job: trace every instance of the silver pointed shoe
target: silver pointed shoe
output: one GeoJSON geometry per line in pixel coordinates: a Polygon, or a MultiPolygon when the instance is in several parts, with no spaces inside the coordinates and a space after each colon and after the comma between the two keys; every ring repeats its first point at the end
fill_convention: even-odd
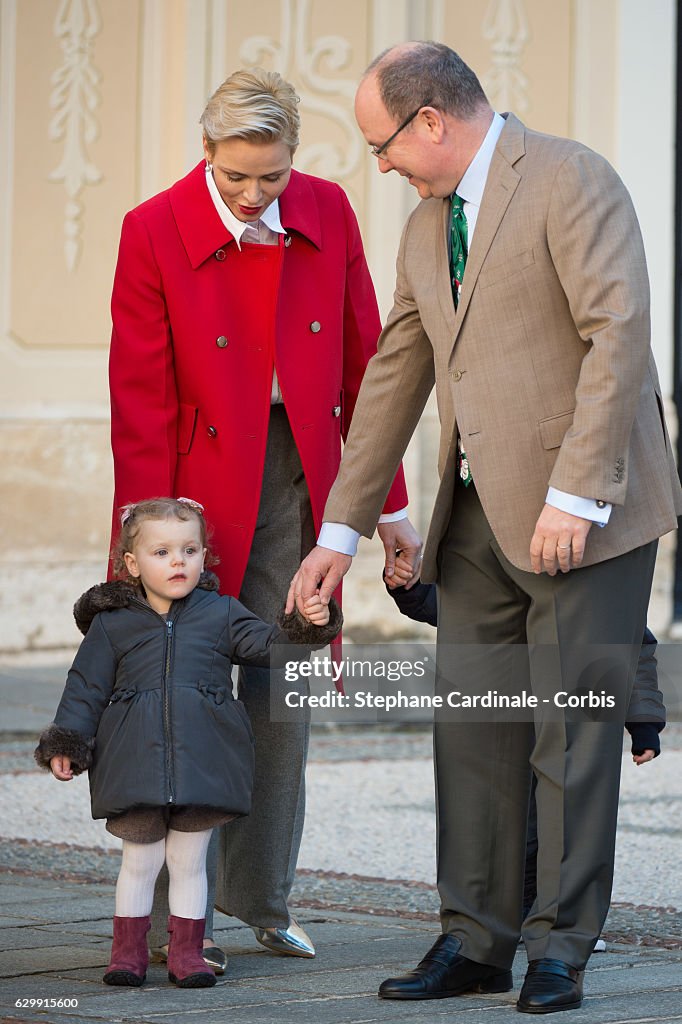
{"type": "Polygon", "coordinates": [[[215,946],[211,946],[202,948],[202,956],[205,963],[214,970],[217,975],[224,975],[227,965],[227,957],[223,950],[215,946]]]}
{"type": "MultiPolygon", "coordinates": [[[[224,974],[227,966],[227,957],[223,950],[215,946],[204,947],[202,951],[202,956],[206,964],[213,969],[216,975],[220,975],[224,974]]],[[[159,947],[150,947],[150,961],[156,963],[167,963],[168,955],[168,949],[166,945],[159,947]]]]}
{"type": "Polygon", "coordinates": [[[266,928],[252,927],[257,941],[267,948],[277,953],[307,958],[315,957],[315,948],[310,938],[301,926],[292,918],[287,928],[266,928]]]}

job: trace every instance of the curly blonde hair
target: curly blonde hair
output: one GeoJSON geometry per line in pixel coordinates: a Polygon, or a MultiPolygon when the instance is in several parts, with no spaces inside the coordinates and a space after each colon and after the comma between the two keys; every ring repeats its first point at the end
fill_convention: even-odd
{"type": "Polygon", "coordinates": [[[131,552],[144,522],[148,520],[167,520],[173,518],[185,522],[195,520],[199,526],[201,546],[206,548],[205,567],[215,565],[219,560],[211,550],[211,531],[198,505],[171,497],[159,497],[144,500],[124,506],[120,509],[122,524],[120,532],[111,552],[112,569],[116,578],[124,578],[138,586],[141,580],[128,574],[124,556],[127,552],[131,552]]]}

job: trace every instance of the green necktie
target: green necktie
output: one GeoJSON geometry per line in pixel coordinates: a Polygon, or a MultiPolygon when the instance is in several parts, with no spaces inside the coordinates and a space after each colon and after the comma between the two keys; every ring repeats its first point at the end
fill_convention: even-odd
{"type": "MultiPolygon", "coordinates": [[[[468,227],[466,217],[463,210],[463,199],[455,192],[452,197],[451,212],[451,227],[450,231],[451,245],[450,265],[451,275],[451,284],[454,304],[457,309],[468,252],[468,227]]],[[[466,454],[462,447],[461,437],[458,437],[458,468],[460,477],[465,486],[469,486],[473,479],[466,454]]]]}
{"type": "Polygon", "coordinates": [[[451,283],[455,307],[457,307],[468,254],[468,229],[467,222],[463,209],[463,200],[457,193],[453,193],[451,208],[451,227],[450,231],[451,245],[450,265],[451,273],[451,283]]]}

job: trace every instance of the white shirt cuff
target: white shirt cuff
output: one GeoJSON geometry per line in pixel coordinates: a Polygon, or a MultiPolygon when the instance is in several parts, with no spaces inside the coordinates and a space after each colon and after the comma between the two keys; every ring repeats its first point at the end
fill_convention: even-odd
{"type": "Polygon", "coordinates": [[[573,495],[562,491],[550,486],[546,498],[546,503],[563,511],[589,520],[601,527],[607,525],[612,509],[612,504],[601,500],[589,499],[573,495]]]}
{"type": "Polygon", "coordinates": [[[395,512],[382,514],[379,517],[378,522],[379,524],[396,522],[408,517],[408,510],[406,506],[404,508],[395,512]]]}
{"type": "Polygon", "coordinates": [[[317,542],[319,546],[325,547],[340,553],[352,556],[356,556],[360,534],[352,528],[344,524],[329,522],[324,522],[321,527],[317,542]]]}

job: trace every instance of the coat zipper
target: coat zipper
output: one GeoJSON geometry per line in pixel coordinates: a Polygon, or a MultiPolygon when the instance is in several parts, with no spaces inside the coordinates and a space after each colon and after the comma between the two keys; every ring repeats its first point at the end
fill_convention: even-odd
{"type": "Polygon", "coordinates": [[[170,618],[166,620],[146,603],[137,597],[134,602],[164,622],[165,627],[165,644],[162,686],[163,723],[165,747],[165,764],[168,783],[168,804],[175,804],[175,795],[173,787],[173,780],[174,768],[172,746],[172,733],[170,715],[170,693],[168,682],[172,660],[172,651],[174,620],[170,618]]]}
{"type": "Polygon", "coordinates": [[[168,803],[172,804],[176,801],[173,789],[173,771],[172,738],[170,716],[170,697],[168,683],[168,677],[170,672],[172,652],[173,632],[173,619],[167,619],[166,627],[165,658],[163,680],[163,706],[164,728],[166,747],[166,769],[168,781],[168,803]]]}

